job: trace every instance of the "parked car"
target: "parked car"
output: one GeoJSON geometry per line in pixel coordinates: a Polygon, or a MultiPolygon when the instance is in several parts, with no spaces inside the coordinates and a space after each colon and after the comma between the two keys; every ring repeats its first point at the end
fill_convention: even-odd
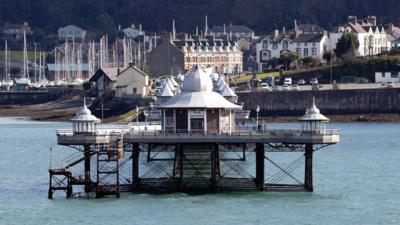
{"type": "Polygon", "coordinates": [[[282,84],[287,85],[292,85],[292,78],[285,78],[284,81],[284,83],[282,84]]]}
{"type": "Polygon", "coordinates": [[[291,86],[287,84],[285,84],[282,86],[282,90],[287,91],[291,90],[291,86]]]}
{"type": "Polygon", "coordinates": [[[260,89],[263,90],[269,91],[270,89],[270,85],[269,87],[268,83],[261,83],[260,85],[260,89]]]}
{"type": "Polygon", "coordinates": [[[318,81],[317,78],[311,78],[310,80],[310,84],[313,85],[318,85],[318,81]]]}
{"type": "Polygon", "coordinates": [[[321,87],[317,84],[312,84],[314,85],[310,85],[312,86],[312,90],[319,90],[320,88],[321,87]]]}
{"type": "Polygon", "coordinates": [[[300,79],[297,81],[297,85],[305,85],[306,83],[307,82],[303,79],[300,79]]]}
{"type": "Polygon", "coordinates": [[[300,91],[300,89],[299,85],[296,84],[292,86],[292,90],[295,91],[300,91]]]}

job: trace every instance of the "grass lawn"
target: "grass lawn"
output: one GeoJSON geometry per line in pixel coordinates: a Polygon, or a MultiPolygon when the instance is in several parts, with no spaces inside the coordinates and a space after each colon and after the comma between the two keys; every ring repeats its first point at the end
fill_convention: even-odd
{"type": "MultiPolygon", "coordinates": [[[[245,82],[251,79],[252,77],[252,75],[244,75],[244,74],[239,76],[235,78],[234,77],[234,81],[237,83],[245,82]]],[[[263,79],[269,76],[276,77],[274,76],[279,76],[279,72],[271,72],[267,73],[257,74],[257,76],[259,79],[263,79]]]]}
{"type": "MultiPolygon", "coordinates": [[[[13,61],[23,61],[23,51],[11,51],[10,60],[13,61]]],[[[28,53],[27,51],[28,56],[28,60],[33,61],[34,59],[34,53],[33,51],[29,51],[28,53]]],[[[1,56],[0,60],[4,59],[4,51],[1,51],[1,56]]],[[[37,52],[37,58],[39,58],[39,52],[37,52]]]]}

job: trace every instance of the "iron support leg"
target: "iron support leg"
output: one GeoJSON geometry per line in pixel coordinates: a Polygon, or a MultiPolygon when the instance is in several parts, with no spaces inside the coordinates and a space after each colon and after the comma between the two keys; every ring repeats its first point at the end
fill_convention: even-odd
{"type": "Polygon", "coordinates": [[[256,185],[259,191],[264,191],[264,168],[265,165],[264,160],[265,152],[263,143],[256,143],[256,181],[256,185]]]}
{"type": "Polygon", "coordinates": [[[178,145],[179,155],[179,166],[180,164],[179,169],[180,167],[179,174],[180,179],[179,182],[179,190],[183,190],[184,183],[183,170],[184,165],[183,164],[183,159],[184,155],[183,148],[182,144],[180,144],[178,145]]]}
{"type": "Polygon", "coordinates": [[[304,189],[309,192],[313,192],[313,165],[312,161],[313,151],[313,145],[311,144],[306,144],[305,149],[305,176],[304,189]]]}
{"type": "Polygon", "coordinates": [[[213,191],[218,191],[219,186],[218,188],[219,170],[219,148],[218,144],[214,144],[213,146],[212,144],[211,162],[211,180],[212,178],[213,191]]]}
{"type": "Polygon", "coordinates": [[[132,155],[132,191],[139,189],[140,182],[139,181],[139,155],[140,151],[139,148],[139,144],[133,144],[132,155]]]}
{"type": "Polygon", "coordinates": [[[84,186],[85,193],[91,192],[92,187],[91,186],[91,179],[90,175],[91,165],[90,166],[91,158],[91,150],[90,145],[85,145],[84,148],[84,169],[85,173],[84,177],[85,181],[85,188],[84,186]]]}

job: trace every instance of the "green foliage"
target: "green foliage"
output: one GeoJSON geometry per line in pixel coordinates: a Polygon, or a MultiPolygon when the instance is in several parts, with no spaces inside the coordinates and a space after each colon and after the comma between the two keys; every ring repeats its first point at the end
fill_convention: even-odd
{"type": "Polygon", "coordinates": [[[357,38],[354,34],[350,33],[346,33],[342,35],[342,36],[338,41],[337,43],[335,52],[337,56],[341,58],[343,56],[350,53],[351,54],[353,55],[355,50],[357,50],[359,47],[359,42],[357,38]]]}
{"type": "Polygon", "coordinates": [[[289,68],[291,63],[293,63],[299,59],[299,57],[297,53],[293,52],[287,52],[280,55],[279,61],[286,69],[287,71],[289,68]]]}

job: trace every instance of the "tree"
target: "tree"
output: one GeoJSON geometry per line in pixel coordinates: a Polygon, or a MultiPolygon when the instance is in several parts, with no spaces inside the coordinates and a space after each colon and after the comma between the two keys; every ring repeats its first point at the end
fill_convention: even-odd
{"type": "Polygon", "coordinates": [[[288,70],[291,64],[297,61],[299,57],[297,53],[291,52],[286,52],[282,54],[281,53],[279,60],[280,63],[284,65],[285,69],[288,70]]]}
{"type": "Polygon", "coordinates": [[[331,59],[332,61],[335,55],[335,52],[331,50],[325,50],[323,54],[323,58],[328,64],[331,63],[331,59]]]}
{"type": "Polygon", "coordinates": [[[354,56],[354,52],[359,48],[359,42],[357,38],[354,34],[350,33],[346,33],[342,35],[342,36],[338,41],[337,43],[335,52],[338,57],[341,58],[345,55],[350,55],[354,56]]]}

